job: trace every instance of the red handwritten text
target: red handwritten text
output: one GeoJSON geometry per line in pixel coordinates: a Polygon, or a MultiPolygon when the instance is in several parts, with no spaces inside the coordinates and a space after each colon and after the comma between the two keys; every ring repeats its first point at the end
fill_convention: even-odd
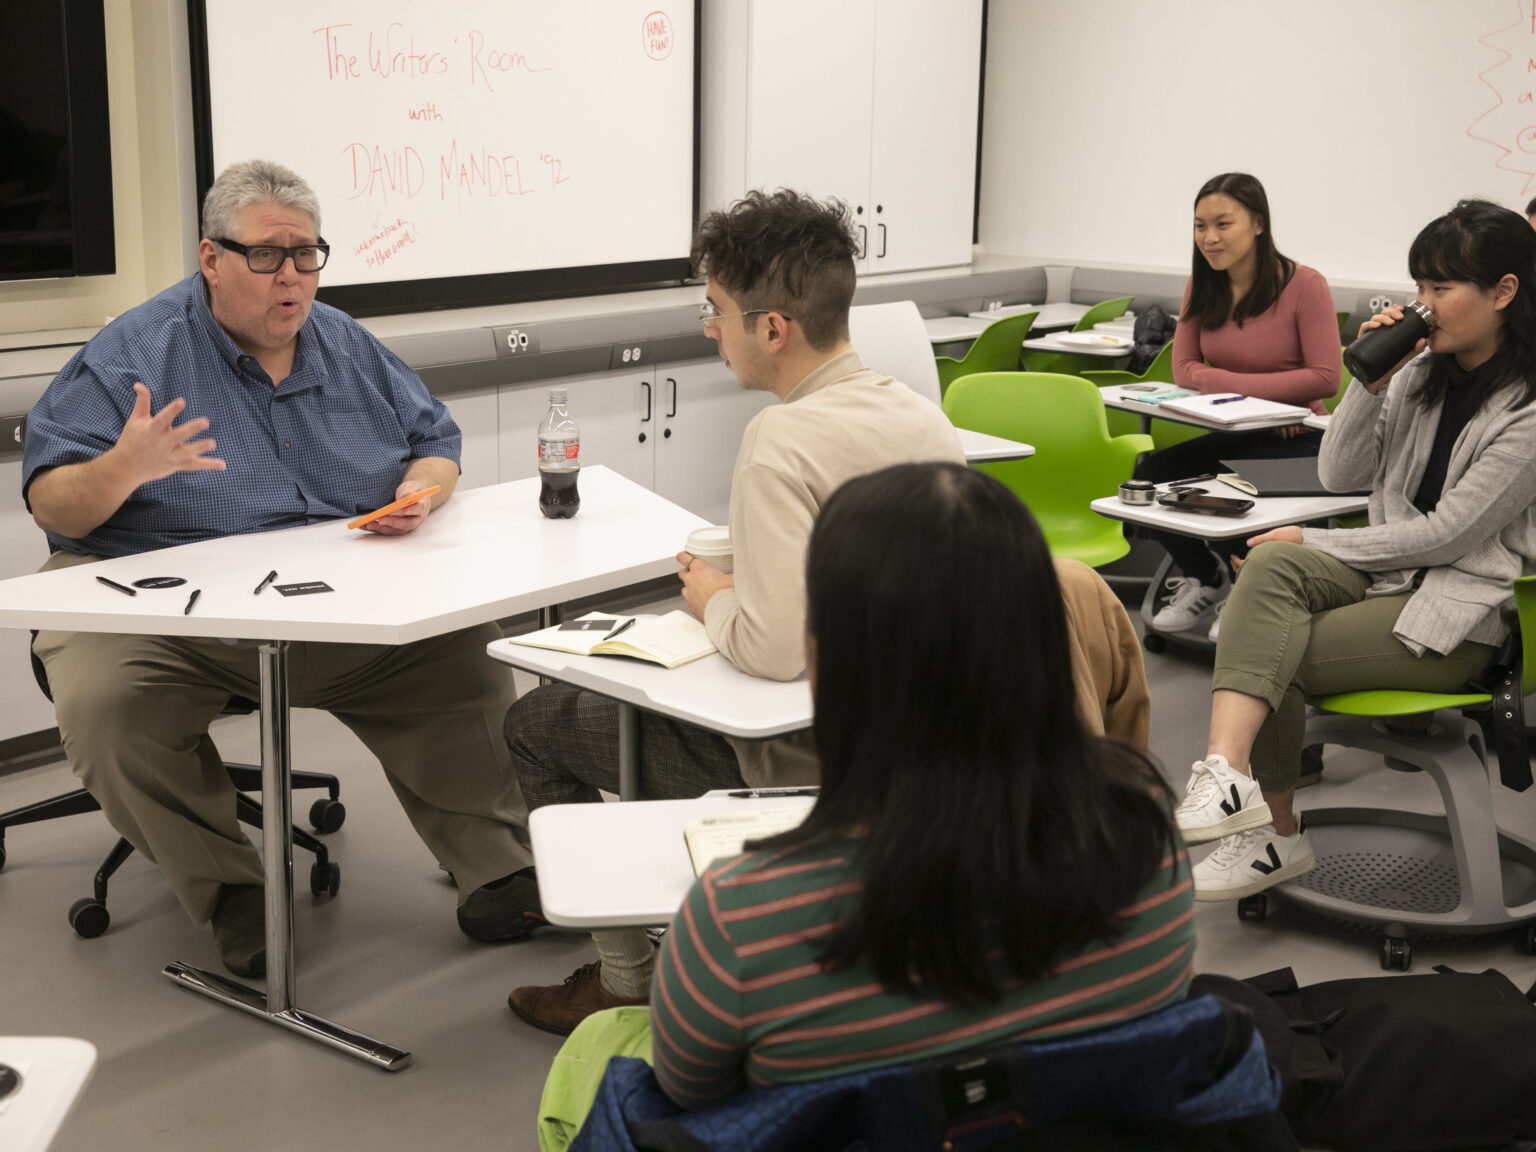
{"type": "Polygon", "coordinates": [[[386,203],[392,195],[409,200],[419,194],[424,184],[425,165],[416,149],[408,146],[402,149],[388,151],[379,146],[355,142],[343,148],[343,153],[350,163],[352,188],[348,200],[370,195],[386,203]]]}
{"type": "Polygon", "coordinates": [[[510,73],[516,71],[534,73],[550,71],[550,67],[534,67],[522,53],[497,49],[489,46],[484,35],[476,30],[470,30],[469,38],[470,84],[483,83],[488,91],[496,91],[492,81],[492,73],[510,73]]]}
{"type": "Polygon", "coordinates": [[[493,198],[501,196],[520,196],[533,193],[535,189],[524,184],[520,160],[515,154],[494,155],[486,148],[467,150],[461,159],[458,143],[455,139],[447,153],[442,155],[439,162],[439,182],[441,198],[448,201],[451,192],[456,203],[461,203],[465,197],[485,196],[493,198]]]}
{"type": "Polygon", "coordinates": [[[338,30],[351,27],[351,24],[326,26],[312,31],[323,35],[328,79],[359,79],[361,74],[358,68],[358,58],[354,55],[346,54],[340,47],[338,38],[332,34],[338,30]]]}
{"type": "Polygon", "coordinates": [[[669,16],[663,11],[653,11],[646,16],[642,23],[642,40],[647,56],[654,60],[663,60],[671,55],[674,44],[674,30],[669,16]]]}
{"type": "Polygon", "coordinates": [[[381,266],[407,246],[416,242],[411,223],[398,218],[380,227],[372,234],[354,246],[353,254],[362,256],[366,264],[371,267],[381,266]]]}
{"type": "Polygon", "coordinates": [[[411,121],[432,122],[444,122],[444,116],[439,112],[434,102],[428,102],[417,108],[411,108],[407,110],[407,116],[411,121]]]}
{"type": "Polygon", "coordinates": [[[392,22],[378,41],[371,31],[368,38],[368,61],[370,69],[382,78],[401,77],[408,78],[445,73],[448,68],[448,58],[436,52],[416,51],[414,35],[403,31],[404,25],[392,22]]]}

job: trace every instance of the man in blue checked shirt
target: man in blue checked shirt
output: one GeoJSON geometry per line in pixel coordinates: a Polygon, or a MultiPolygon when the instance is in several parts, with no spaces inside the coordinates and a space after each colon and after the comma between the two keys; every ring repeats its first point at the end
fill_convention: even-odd
{"type": "MultiPolygon", "coordinates": [[[[415,373],[351,318],[313,299],[327,254],[316,195],[296,173],[267,161],[249,161],[226,168],[205,197],[199,272],[115,320],[70,360],[29,414],[24,455],[24,498],[51,545],[50,569],[210,538],[356,516],[435,483],[442,492],[367,526],[384,535],[408,534],[451,495],[459,474],[460,429],[415,373]]],[[[180,902],[197,923],[211,921],[221,958],[239,976],[265,971],[262,863],[236,821],[235,795],[207,729],[232,696],[258,696],[256,653],[215,640],[44,631],[33,644],[46,669],[71,764],[120,834],[160,865],[180,902]]],[[[290,703],[332,711],[377,755],[418,834],[460,884],[460,928],[479,940],[517,939],[542,924],[526,827],[527,810],[499,728],[513,697],[510,678],[483,654],[500,630],[489,624],[404,646],[294,644],[290,703]]]]}

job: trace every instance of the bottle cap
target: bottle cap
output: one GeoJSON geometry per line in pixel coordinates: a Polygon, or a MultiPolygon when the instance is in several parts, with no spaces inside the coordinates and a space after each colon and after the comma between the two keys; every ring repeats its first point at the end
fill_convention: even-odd
{"type": "Polygon", "coordinates": [[[550,389],[550,403],[553,405],[565,405],[567,402],[567,389],[563,387],[550,389]]]}

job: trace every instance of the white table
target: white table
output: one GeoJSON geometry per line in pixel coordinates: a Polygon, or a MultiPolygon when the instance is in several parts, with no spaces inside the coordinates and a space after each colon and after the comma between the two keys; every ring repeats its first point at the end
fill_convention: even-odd
{"type": "Polygon", "coordinates": [[[411,1054],[303,1011],[294,1004],[294,976],[287,651],[290,641],[403,644],[668,574],[688,533],[706,522],[604,467],[582,469],[580,514],[572,520],[544,521],[537,508],[537,478],[460,492],[413,534],[392,538],[348,529],[339,521],[210,541],[0,581],[0,626],[246,639],[259,642],[268,974],[265,995],[249,986],[175,961],[164,974],[179,984],[391,1070],[406,1066],[411,1054]],[[95,582],[102,575],[125,585],[154,574],[183,576],[188,586],[127,597],[95,582]],[[281,583],[323,579],[335,593],[289,597],[251,590],[274,567],[281,583]],[[192,614],[183,615],[188,587],[203,590],[192,614]]]}
{"type": "Polygon", "coordinates": [[[85,1040],[61,1037],[0,1036],[0,1062],[20,1072],[22,1080],[18,1089],[0,1102],[0,1147],[9,1152],[46,1152],[91,1076],[97,1057],[96,1048],[85,1040]]]}
{"type": "Polygon", "coordinates": [[[1364,495],[1332,495],[1313,497],[1253,497],[1218,481],[1209,481],[1191,487],[1214,495],[1253,500],[1256,507],[1238,518],[1180,511],[1157,505],[1133,505],[1124,503],[1117,495],[1091,501],[1093,511],[1108,518],[1149,526],[1176,534],[1211,540],[1217,540],[1257,534],[1274,528],[1352,514],[1367,508],[1368,497],[1364,495]]]}
{"type": "Polygon", "coordinates": [[[1326,431],[1333,415],[1329,413],[1318,414],[1313,412],[1301,421],[1304,426],[1321,431],[1326,431]]]}
{"type": "Polygon", "coordinates": [[[989,325],[990,321],[961,316],[945,316],[924,319],[923,323],[931,344],[938,345],[975,340],[989,325]]]}
{"type": "MultiPolygon", "coordinates": [[[[1109,385],[1099,388],[1105,407],[1135,413],[1140,419],[1140,432],[1149,432],[1152,418],[1183,424],[1213,432],[1229,431],[1236,432],[1283,427],[1288,425],[1267,423],[1227,426],[1217,426],[1165,407],[1161,404],[1153,405],[1139,401],[1134,397],[1147,394],[1127,390],[1126,385],[1109,385]]],[[[1296,422],[1308,427],[1326,429],[1327,416],[1310,415],[1296,422]]],[[[1158,390],[1169,390],[1178,386],[1171,384],[1160,384],[1158,390]]]]}
{"type": "Polygon", "coordinates": [[[538,866],[542,912],[555,925],[587,929],[665,925],[671,921],[695,879],[682,832],[693,817],[757,808],[811,807],[815,797],[766,794],[758,798],[738,798],[720,790],[695,799],[551,805],[534,810],[529,826],[538,866]]]}
{"type": "Polygon", "coordinates": [[[1089,310],[1091,306],[1066,302],[1042,304],[1013,304],[994,309],[969,313],[970,317],[990,322],[1009,316],[1034,311],[1037,315],[1031,326],[1031,332],[1047,332],[1060,329],[1071,329],[1089,310]]]}
{"type": "Polygon", "coordinates": [[[648,711],[690,723],[725,736],[757,740],[788,734],[812,726],[811,688],[804,676],[783,683],[746,674],[718,653],[671,670],[650,662],[609,656],[584,656],[514,644],[508,639],[489,644],[488,655],[514,667],[574,685],[616,701],[619,706],[620,797],[632,800],[638,793],[639,752],[636,711],[648,711]]]}
{"type": "Polygon", "coordinates": [[[1107,359],[1129,358],[1133,350],[1132,345],[1112,346],[1081,345],[1061,340],[1062,333],[1051,333],[1043,336],[1026,339],[1022,344],[1023,350],[1077,355],[1107,359]]]}
{"type": "Polygon", "coordinates": [[[1035,455],[1036,449],[1031,445],[976,431],[956,427],[967,463],[1022,459],[1035,455]]]}

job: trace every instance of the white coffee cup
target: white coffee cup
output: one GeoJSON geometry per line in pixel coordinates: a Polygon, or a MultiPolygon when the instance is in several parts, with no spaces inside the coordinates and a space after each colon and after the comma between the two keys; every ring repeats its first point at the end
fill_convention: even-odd
{"type": "Polygon", "coordinates": [[[690,533],[684,550],[694,556],[707,562],[723,573],[733,573],[733,555],[729,527],[721,525],[697,529],[690,533]]]}

